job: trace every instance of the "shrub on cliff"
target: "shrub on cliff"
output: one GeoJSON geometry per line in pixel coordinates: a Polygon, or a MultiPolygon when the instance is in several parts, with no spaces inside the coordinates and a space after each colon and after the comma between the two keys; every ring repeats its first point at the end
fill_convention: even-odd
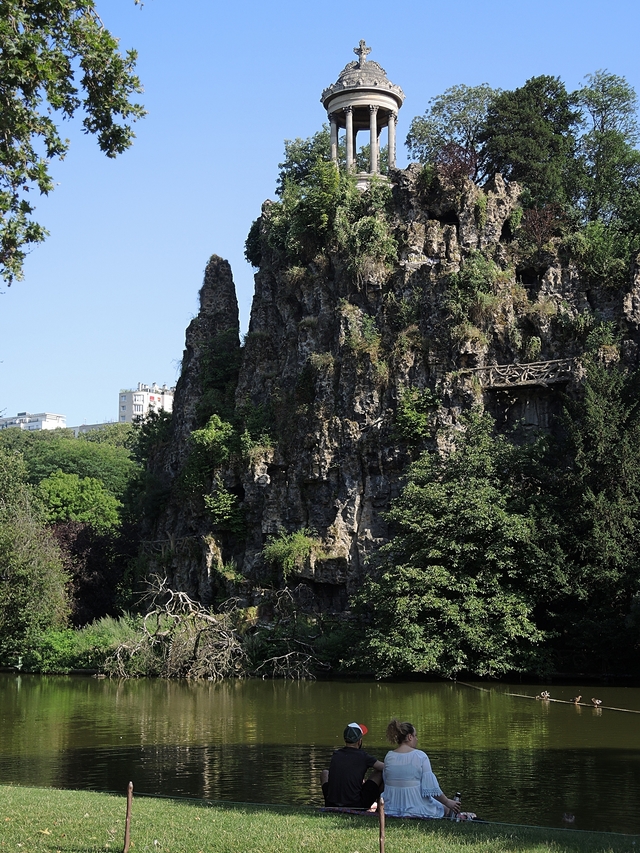
{"type": "Polygon", "coordinates": [[[215,470],[228,459],[231,451],[231,445],[235,437],[235,432],[232,424],[221,419],[217,414],[212,414],[204,428],[193,431],[190,436],[190,453],[186,464],[181,476],[181,487],[186,494],[199,495],[210,485],[215,470]]]}
{"type": "MultiPolygon", "coordinates": [[[[245,243],[245,257],[256,268],[264,261],[265,250],[279,256],[290,266],[307,265],[317,254],[340,250],[351,272],[359,278],[370,276],[379,265],[385,266],[397,259],[397,245],[389,224],[388,214],[391,204],[391,189],[385,182],[372,180],[367,192],[357,191],[354,176],[331,161],[328,128],[305,140],[285,141],[285,161],[281,163],[277,191],[280,201],[267,204],[261,218],[253,222],[245,243]]],[[[363,148],[359,153],[359,163],[364,167],[367,153],[363,148]]]]}
{"type": "Polygon", "coordinates": [[[270,537],[264,547],[262,553],[266,561],[279,569],[286,584],[291,574],[302,569],[304,565],[314,554],[319,555],[323,554],[323,546],[315,531],[305,528],[289,533],[282,531],[276,536],[270,537]]]}

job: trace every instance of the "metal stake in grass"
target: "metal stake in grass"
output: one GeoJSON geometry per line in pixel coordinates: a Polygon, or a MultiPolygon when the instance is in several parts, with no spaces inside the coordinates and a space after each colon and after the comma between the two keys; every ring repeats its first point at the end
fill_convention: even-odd
{"type": "Polygon", "coordinates": [[[379,829],[379,843],[380,853],[385,853],[385,824],[384,801],[381,795],[378,800],[379,829]]]}
{"type": "Polygon", "coordinates": [[[128,853],[130,842],[130,831],[131,815],[133,792],[133,784],[130,780],[127,790],[127,802],[125,826],[124,846],[123,853],[128,853]]]}

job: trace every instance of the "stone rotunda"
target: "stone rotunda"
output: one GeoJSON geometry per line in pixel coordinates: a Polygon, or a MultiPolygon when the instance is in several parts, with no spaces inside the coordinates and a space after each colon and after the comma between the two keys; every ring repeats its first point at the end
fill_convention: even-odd
{"type": "Polygon", "coordinates": [[[366,60],[371,50],[362,39],[354,52],[359,59],[346,65],[336,82],[323,91],[321,99],[329,117],[331,132],[331,155],[334,162],[338,163],[338,128],[346,128],[346,164],[348,170],[354,170],[356,161],[356,138],[359,130],[368,130],[370,135],[370,153],[369,174],[379,174],[379,134],[384,127],[388,128],[388,155],[390,168],[395,168],[397,114],[404,101],[404,93],[400,87],[390,82],[384,69],[376,62],[366,60]]]}

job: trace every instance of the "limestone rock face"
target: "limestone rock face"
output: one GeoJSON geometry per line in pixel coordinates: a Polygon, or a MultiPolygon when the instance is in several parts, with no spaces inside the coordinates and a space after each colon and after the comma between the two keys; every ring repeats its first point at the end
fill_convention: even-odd
{"type": "Polygon", "coordinates": [[[149,533],[150,567],[167,575],[171,583],[206,602],[232,592],[255,602],[259,587],[281,581],[262,556],[267,537],[306,529],[314,531],[323,548],[299,565],[288,582],[306,584],[316,609],[342,611],[366,572],[367,558],[391,536],[385,514],[400,491],[407,466],[422,449],[448,453],[451,438],[445,427],[455,426],[462,410],[482,404],[494,414],[500,427],[551,428],[570,378],[557,385],[524,381],[505,390],[490,370],[508,365],[525,373],[527,364],[579,357],[595,315],[618,320],[625,331],[624,358],[636,360],[640,335],[640,257],[626,295],[593,286],[551,245],[529,256],[509,226],[518,207],[519,187],[497,176],[483,189],[466,180],[462,186],[426,185],[421,166],[392,171],[393,209],[388,215],[398,250],[397,264],[377,276],[358,276],[349,271],[348,259],[328,247],[304,266],[289,263],[265,238],[273,205],[265,204],[260,225],[262,256],[235,392],[236,418],[262,417],[269,436],[263,440],[256,434],[218,470],[216,477],[243,508],[243,533],[220,530],[205,509],[204,495],[186,495],[179,485],[189,458],[192,430],[202,428],[202,404],[207,391],[207,352],[211,340],[232,329],[232,348],[240,347],[236,298],[229,264],[214,255],[207,265],[198,314],[187,330],[182,372],[175,394],[173,436],[156,465],[170,496],[149,533]],[[407,389],[434,394],[439,402],[429,411],[427,432],[414,443],[399,426],[398,409],[407,389]],[[461,270],[480,257],[491,280],[460,285],[461,270]]]}
{"type": "Polygon", "coordinates": [[[215,537],[211,535],[210,523],[193,503],[185,499],[179,484],[191,447],[190,437],[193,431],[203,425],[198,411],[206,388],[206,359],[211,341],[225,333],[229,348],[240,349],[239,318],[236,291],[229,262],[213,254],[207,265],[200,294],[200,311],[187,328],[181,374],[176,387],[172,420],[172,434],[168,445],[155,462],[154,472],[165,490],[170,491],[170,498],[163,513],[145,532],[147,539],[144,550],[150,561],[150,571],[168,576],[175,588],[187,591],[205,602],[210,601],[212,590],[212,573],[221,560],[221,548],[215,537]]]}
{"type": "Polygon", "coordinates": [[[185,350],[183,355],[181,374],[177,384],[174,398],[173,435],[165,463],[171,474],[176,474],[183,465],[188,451],[190,434],[198,425],[197,408],[203,393],[203,355],[206,351],[208,342],[220,333],[230,331],[234,334],[231,345],[240,348],[238,303],[230,265],[226,260],[214,255],[210,259],[205,270],[204,281],[199,294],[200,310],[188,327],[185,336],[185,350]]]}
{"type": "Polygon", "coordinates": [[[635,329],[640,329],[640,253],[635,259],[632,268],[632,275],[631,273],[632,282],[630,291],[625,295],[623,305],[624,316],[628,323],[635,329]]]}

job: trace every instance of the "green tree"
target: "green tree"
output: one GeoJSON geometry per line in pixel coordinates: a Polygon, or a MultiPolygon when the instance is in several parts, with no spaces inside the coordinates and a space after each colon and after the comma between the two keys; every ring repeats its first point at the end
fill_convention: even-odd
{"type": "MultiPolygon", "coordinates": [[[[424,115],[413,119],[406,142],[410,155],[422,163],[435,163],[439,154],[447,144],[454,143],[466,151],[474,154],[477,163],[480,150],[480,135],[483,128],[488,108],[493,99],[499,94],[500,90],[494,90],[487,83],[472,87],[461,84],[449,88],[443,94],[431,99],[424,115]]],[[[474,179],[479,175],[476,169],[474,179]]]]}
{"type": "MultiPolygon", "coordinates": [[[[329,127],[325,124],[322,129],[310,137],[305,139],[285,140],[285,160],[278,164],[279,172],[276,189],[277,195],[282,196],[287,182],[301,185],[310,177],[313,167],[319,162],[331,162],[331,144],[329,127]]],[[[356,169],[360,171],[368,171],[370,160],[370,144],[364,144],[356,151],[356,169]]],[[[379,172],[384,173],[388,172],[388,146],[383,146],[379,152],[379,172]]],[[[346,162],[346,146],[344,136],[338,144],[338,162],[344,170],[346,162]]]]}
{"type": "MultiPolygon", "coordinates": [[[[390,231],[386,215],[391,196],[388,188],[372,180],[367,194],[356,190],[355,176],[344,171],[344,145],[340,144],[338,153],[339,169],[330,159],[329,129],[325,128],[308,139],[285,140],[286,159],[281,165],[277,191],[282,199],[266,206],[262,216],[253,223],[245,243],[245,258],[257,268],[262,263],[264,250],[269,249],[281,254],[292,267],[309,264],[317,254],[337,248],[345,249],[349,243],[358,243],[356,251],[367,256],[374,263],[383,263],[396,255],[397,247],[390,231]]],[[[362,146],[357,157],[358,168],[369,163],[368,146],[362,146]]],[[[388,169],[388,151],[382,148],[380,161],[381,169],[388,169]]],[[[360,276],[359,263],[353,264],[354,256],[351,252],[346,263],[360,276]]]]}
{"type": "MultiPolygon", "coordinates": [[[[364,144],[356,151],[356,170],[362,172],[368,172],[370,165],[370,144],[364,144]]],[[[388,174],[388,146],[383,146],[379,149],[378,164],[378,169],[380,174],[388,174]]],[[[339,160],[342,165],[345,160],[347,154],[343,155],[343,149],[346,153],[346,147],[342,141],[339,146],[339,160]]]]}
{"type": "Polygon", "coordinates": [[[17,665],[24,654],[37,643],[45,630],[51,627],[63,627],[67,622],[69,606],[66,588],[67,579],[59,550],[43,523],[39,504],[26,481],[26,470],[20,455],[0,449],[0,665],[17,665]]]}
{"type": "Polygon", "coordinates": [[[140,482],[134,482],[127,498],[135,500],[134,516],[137,518],[156,519],[166,504],[170,493],[169,481],[158,464],[158,459],[166,449],[171,438],[173,421],[171,413],[161,410],[157,412],[151,411],[145,418],[133,423],[134,439],[131,452],[134,459],[141,468],[140,482]]]}
{"type": "Polygon", "coordinates": [[[0,0],[0,215],[0,272],[7,282],[22,278],[22,266],[28,246],[43,241],[46,230],[31,218],[34,208],[29,195],[35,191],[47,195],[54,187],[49,164],[52,159],[65,157],[69,144],[61,135],[56,118],[69,119],[82,110],[84,132],[95,136],[101,150],[110,158],[129,148],[134,137],[130,122],[144,115],[143,107],[129,99],[142,89],[134,71],[136,51],[119,52],[117,39],[103,26],[92,0],[0,0]]]}
{"type": "Polygon", "coordinates": [[[132,424],[133,433],[132,456],[142,467],[147,466],[156,452],[161,448],[166,446],[171,436],[172,426],[172,413],[162,410],[158,412],[150,411],[146,417],[132,424]]]}
{"type": "Polygon", "coordinates": [[[580,141],[581,152],[585,163],[585,212],[589,220],[603,219],[606,223],[619,216],[630,202],[629,195],[637,195],[640,191],[640,152],[636,147],[640,135],[637,117],[637,96],[632,86],[623,78],[600,69],[587,77],[588,84],[577,91],[576,97],[586,116],[587,129],[580,141]]]}
{"type": "Polygon", "coordinates": [[[577,196],[580,179],[578,163],[575,157],[577,146],[576,134],[581,123],[581,113],[575,107],[575,98],[568,94],[564,85],[559,78],[543,75],[529,79],[521,88],[499,93],[490,103],[484,128],[478,136],[482,146],[482,161],[485,172],[489,174],[500,172],[507,179],[521,182],[529,192],[534,204],[557,203],[565,205],[573,202],[577,196]]]}
{"type": "Polygon", "coordinates": [[[29,432],[13,428],[0,432],[0,448],[22,452],[30,481],[34,486],[58,470],[81,477],[91,477],[99,480],[115,499],[122,501],[133,483],[137,481],[139,474],[139,466],[132,458],[131,451],[119,443],[103,442],[73,437],[72,431],[64,430],[29,432]]]}
{"type": "MultiPolygon", "coordinates": [[[[133,423],[119,423],[115,422],[102,425],[100,428],[91,430],[78,435],[79,441],[86,441],[92,443],[105,444],[130,450],[136,445],[136,425],[133,423]]],[[[153,411],[149,414],[155,414],[153,411]]]]}
{"type": "Polygon", "coordinates": [[[566,241],[581,269],[591,281],[613,288],[618,288],[628,284],[631,253],[634,247],[639,248],[637,241],[620,220],[616,219],[606,222],[599,218],[589,222],[566,241]]]}
{"type": "Polygon", "coordinates": [[[325,247],[332,230],[341,191],[341,176],[331,161],[318,159],[311,167],[307,176],[298,183],[293,180],[287,180],[283,189],[281,202],[273,205],[269,208],[268,241],[272,248],[284,250],[288,260],[296,264],[309,262],[320,249],[325,247]]]}
{"type": "Polygon", "coordinates": [[[489,416],[471,413],[464,420],[464,431],[454,433],[455,450],[446,458],[426,452],[410,467],[407,484],[388,515],[397,532],[380,552],[379,560],[355,603],[365,619],[365,645],[362,652],[379,675],[431,672],[449,676],[461,671],[490,675],[537,667],[536,647],[545,637],[537,622],[536,607],[555,597],[565,584],[561,557],[553,524],[540,524],[544,508],[539,505],[539,483],[535,473],[545,449],[542,443],[522,448],[492,434],[494,424],[489,416]]]}
{"type": "Polygon", "coordinates": [[[45,507],[45,517],[49,523],[68,521],[77,521],[87,523],[100,534],[115,530],[120,524],[120,512],[122,505],[103,485],[100,480],[90,477],[81,478],[76,474],[71,474],[59,470],[42,480],[38,487],[38,493],[45,507]]]}
{"type": "MultiPolygon", "coordinates": [[[[596,353],[586,359],[587,374],[581,399],[568,402],[565,418],[566,441],[558,449],[558,469],[565,472],[558,485],[558,506],[563,515],[563,540],[571,570],[571,588],[558,612],[558,653],[566,666],[609,672],[621,667],[637,666],[640,659],[640,470],[640,371],[630,371],[618,365],[607,367],[602,364],[596,353]]],[[[613,346],[605,326],[598,334],[611,351],[613,346]]]]}
{"type": "Polygon", "coordinates": [[[279,196],[283,196],[287,183],[302,184],[309,176],[313,168],[318,161],[329,161],[331,156],[330,128],[325,124],[320,131],[306,139],[285,140],[285,160],[278,165],[279,170],[276,191],[279,196]]]}

